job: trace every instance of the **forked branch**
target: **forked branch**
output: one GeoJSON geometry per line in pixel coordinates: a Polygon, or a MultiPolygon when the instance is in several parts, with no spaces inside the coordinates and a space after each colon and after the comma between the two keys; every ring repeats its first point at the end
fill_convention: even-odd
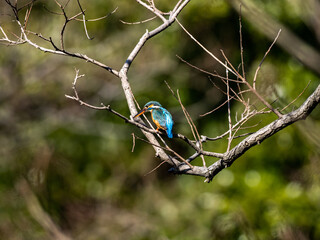
{"type": "MultiPolygon", "coordinates": [[[[265,139],[269,138],[279,131],[288,126],[300,120],[306,119],[315,108],[316,108],[320,101],[320,83],[316,89],[298,109],[282,116],[281,118],[275,120],[266,126],[257,131],[246,138],[228,152],[227,152],[217,161],[211,165],[207,168],[199,168],[197,173],[201,172],[199,175],[206,177],[206,181],[210,182],[213,178],[216,175],[223,169],[232,165],[234,161],[244,154],[248,150],[258,144],[261,144],[265,139]]],[[[178,171],[175,169],[171,169],[172,172],[181,173],[194,174],[186,169],[185,166],[181,166],[178,171]]]]}
{"type": "MultiPolygon", "coordinates": [[[[19,29],[19,34],[14,35],[14,39],[9,38],[5,30],[0,26],[0,42],[10,45],[27,44],[41,51],[48,53],[78,58],[91,63],[106,70],[121,80],[122,87],[130,112],[130,117],[125,116],[111,108],[110,105],[106,105],[94,106],[80,99],[76,86],[77,80],[82,77],[76,69],[76,74],[73,84],[73,96],[66,95],[66,97],[75,101],[84,106],[97,110],[107,110],[118,117],[140,129],[147,139],[146,141],[154,148],[157,157],[173,166],[171,171],[176,173],[194,175],[205,177],[207,182],[210,182],[216,174],[226,167],[228,167],[238,158],[252,147],[260,143],[282,129],[299,120],[306,118],[319,103],[320,99],[320,84],[311,96],[296,110],[284,115],[272,107],[256,90],[256,74],[253,81],[253,87],[247,80],[244,73],[243,58],[241,67],[242,71],[242,76],[239,72],[229,61],[222,51],[226,63],[224,63],[217,57],[210,52],[202,45],[178,22],[181,26],[191,38],[226,69],[228,73],[226,77],[222,77],[215,73],[208,73],[212,76],[219,77],[223,84],[227,87],[227,91],[220,90],[227,96],[225,104],[228,104],[228,131],[221,135],[215,138],[200,135],[195,125],[186,109],[183,105],[179,95],[177,98],[193,133],[194,140],[191,140],[185,136],[179,133],[174,134],[174,138],[180,139],[193,149],[194,153],[188,157],[184,157],[170,148],[162,137],[160,133],[149,127],[140,119],[136,121],[131,117],[137,113],[137,109],[134,96],[127,75],[131,65],[147,41],[165,30],[177,20],[177,17],[183,9],[192,0],[177,0],[171,11],[166,13],[158,9],[153,0],[144,1],[140,0],[136,0],[136,2],[154,14],[155,18],[161,19],[161,23],[151,31],[147,30],[142,35],[127,57],[121,68],[117,70],[84,54],[68,51],[64,44],[64,35],[67,24],[71,21],[82,21],[87,38],[90,39],[86,25],[85,10],[81,5],[79,0],[76,0],[81,12],[69,17],[66,7],[69,1],[64,6],[55,0],[61,11],[58,15],[64,17],[65,21],[60,31],[60,45],[55,43],[52,38],[43,36],[39,33],[34,33],[27,28],[27,24],[30,17],[33,1],[26,5],[27,9],[23,23],[19,17],[20,8],[16,4],[12,4],[9,0],[5,0],[12,10],[19,29]],[[258,114],[270,113],[272,110],[279,118],[254,133],[246,133],[235,136],[247,121],[258,114]],[[204,142],[220,139],[229,134],[228,147],[226,153],[218,153],[205,150],[204,142]],[[237,116],[235,122],[231,121],[231,107],[230,103],[233,99],[243,104],[244,109],[239,120],[237,116]],[[266,106],[259,110],[255,109],[249,99],[245,100],[244,93],[250,93],[255,95],[266,106]],[[33,34],[39,37],[39,42],[44,41],[51,43],[49,48],[34,41],[29,38],[29,34],[33,34]],[[208,168],[203,156],[219,159],[208,168]],[[203,166],[193,166],[189,163],[200,156],[203,161],[203,166]],[[247,137],[234,147],[231,146],[231,141],[238,137],[247,137]],[[231,82],[235,83],[238,87],[238,91],[230,87],[231,82]],[[232,74],[237,78],[235,79],[230,78],[228,74],[232,74]],[[83,19],[78,19],[81,15],[83,19]]],[[[270,49],[278,38],[279,33],[266,53],[266,56],[270,49]]],[[[258,73],[259,67],[256,72],[258,73]]]]}

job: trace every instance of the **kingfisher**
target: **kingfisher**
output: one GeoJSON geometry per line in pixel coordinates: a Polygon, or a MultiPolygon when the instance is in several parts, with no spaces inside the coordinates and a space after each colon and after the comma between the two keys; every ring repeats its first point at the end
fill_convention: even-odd
{"type": "Polygon", "coordinates": [[[138,117],[146,112],[151,112],[151,116],[154,123],[156,124],[157,128],[156,130],[159,131],[159,129],[161,129],[165,130],[169,138],[173,138],[172,130],[173,124],[174,123],[171,115],[168,110],[162,107],[160,103],[156,101],[149,101],[151,102],[146,103],[142,110],[135,115],[134,118],[138,117]]]}

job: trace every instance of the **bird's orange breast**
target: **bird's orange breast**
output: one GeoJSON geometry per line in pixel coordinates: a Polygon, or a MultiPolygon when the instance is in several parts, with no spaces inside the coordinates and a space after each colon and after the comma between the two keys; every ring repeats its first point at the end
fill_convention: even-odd
{"type": "Polygon", "coordinates": [[[151,116],[153,121],[156,125],[157,127],[162,129],[165,130],[166,130],[166,127],[161,125],[160,125],[159,121],[153,118],[153,114],[151,112],[151,116]]]}

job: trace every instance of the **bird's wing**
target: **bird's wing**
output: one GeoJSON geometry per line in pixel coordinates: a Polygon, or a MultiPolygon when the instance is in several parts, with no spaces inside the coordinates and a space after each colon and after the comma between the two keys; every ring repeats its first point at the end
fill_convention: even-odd
{"type": "Polygon", "coordinates": [[[166,129],[168,137],[171,138],[173,137],[172,130],[173,126],[173,122],[171,114],[167,111],[166,112],[166,129]]]}

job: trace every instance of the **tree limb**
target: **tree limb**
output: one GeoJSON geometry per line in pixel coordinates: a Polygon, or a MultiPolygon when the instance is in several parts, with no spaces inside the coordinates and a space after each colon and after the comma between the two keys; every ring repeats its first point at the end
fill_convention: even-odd
{"type": "Polygon", "coordinates": [[[189,170],[183,165],[179,166],[178,169],[171,169],[171,172],[189,174],[197,175],[206,177],[206,182],[210,182],[213,178],[216,175],[223,169],[232,165],[234,161],[244,154],[247,151],[254,146],[261,143],[266,139],[274,135],[274,134],[297,121],[306,119],[319,103],[320,101],[320,83],[316,89],[298,109],[282,116],[281,118],[275,120],[266,126],[257,131],[246,138],[228,152],[225,153],[222,158],[207,168],[201,167],[195,169],[189,170]]]}

